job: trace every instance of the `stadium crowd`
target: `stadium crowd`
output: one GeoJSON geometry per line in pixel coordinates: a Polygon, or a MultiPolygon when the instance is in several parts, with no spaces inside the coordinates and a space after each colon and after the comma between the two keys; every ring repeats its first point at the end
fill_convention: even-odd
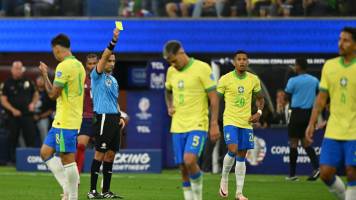
{"type": "Polygon", "coordinates": [[[356,1],[352,0],[118,0],[109,0],[97,2],[90,0],[80,1],[82,0],[0,0],[0,16],[6,16],[10,17],[19,16],[36,16],[98,16],[88,11],[94,3],[99,10],[101,6],[108,10],[114,9],[112,16],[131,17],[192,17],[196,18],[201,17],[298,17],[309,16],[313,17],[342,16],[356,16],[356,1]],[[109,8],[105,5],[117,5],[118,6],[109,8]]]}

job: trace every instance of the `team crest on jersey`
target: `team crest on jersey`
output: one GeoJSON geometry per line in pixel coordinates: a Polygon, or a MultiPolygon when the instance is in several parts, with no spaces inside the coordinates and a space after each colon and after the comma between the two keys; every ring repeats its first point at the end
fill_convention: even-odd
{"type": "Polygon", "coordinates": [[[349,80],[345,77],[343,77],[340,79],[340,83],[341,87],[347,87],[348,81],[349,80]]]}
{"type": "Polygon", "coordinates": [[[244,89],[245,90],[243,86],[239,86],[238,89],[238,93],[240,94],[244,93],[244,89]]]}
{"type": "Polygon", "coordinates": [[[178,83],[178,89],[184,89],[184,81],[183,80],[179,80],[178,83]]]}
{"type": "Polygon", "coordinates": [[[109,88],[112,84],[112,80],[110,79],[106,79],[105,82],[105,83],[109,88]]]}

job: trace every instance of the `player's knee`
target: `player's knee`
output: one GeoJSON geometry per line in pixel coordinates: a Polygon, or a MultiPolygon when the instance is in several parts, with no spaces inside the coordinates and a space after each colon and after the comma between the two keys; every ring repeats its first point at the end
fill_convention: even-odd
{"type": "Polygon", "coordinates": [[[356,167],[348,166],[350,167],[346,167],[346,171],[347,181],[356,181],[356,167]]]}
{"type": "Polygon", "coordinates": [[[115,157],[115,152],[111,151],[109,151],[105,153],[104,160],[106,162],[113,162],[115,157]]]}
{"type": "Polygon", "coordinates": [[[184,163],[187,168],[190,168],[196,164],[196,160],[194,156],[190,155],[185,155],[184,158],[184,163]]]}
{"type": "Polygon", "coordinates": [[[44,148],[41,148],[40,152],[40,156],[43,161],[44,159],[44,161],[49,159],[52,155],[52,152],[51,152],[44,148]]]}
{"type": "Polygon", "coordinates": [[[325,182],[330,182],[333,178],[334,174],[332,173],[328,170],[323,170],[321,167],[320,172],[320,179],[325,182]]]}

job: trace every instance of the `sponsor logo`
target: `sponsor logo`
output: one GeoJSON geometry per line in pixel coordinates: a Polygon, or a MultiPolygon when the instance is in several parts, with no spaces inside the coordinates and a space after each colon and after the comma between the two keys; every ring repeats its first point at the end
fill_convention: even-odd
{"type": "Polygon", "coordinates": [[[164,70],[165,67],[164,66],[162,62],[151,62],[152,69],[163,70],[164,70]]]}
{"type": "Polygon", "coordinates": [[[137,132],[140,133],[150,133],[151,132],[149,126],[139,125],[135,128],[137,128],[137,132]]]}
{"type": "Polygon", "coordinates": [[[152,117],[152,114],[147,112],[149,110],[150,106],[150,100],[148,98],[144,97],[143,97],[139,100],[138,107],[141,112],[140,113],[136,113],[136,116],[141,120],[146,120],[152,117]]]}
{"type": "Polygon", "coordinates": [[[255,136],[254,138],[253,136],[254,145],[254,149],[250,149],[247,154],[246,157],[247,161],[253,166],[257,166],[262,163],[266,155],[267,149],[265,140],[261,138],[259,138],[255,136]]]}
{"type": "Polygon", "coordinates": [[[165,78],[163,73],[158,74],[154,73],[152,73],[151,76],[150,87],[156,89],[160,89],[164,88],[164,84],[165,78]]]}
{"type": "Polygon", "coordinates": [[[128,171],[128,170],[133,171],[146,171],[150,168],[151,164],[150,165],[151,158],[149,154],[147,153],[117,153],[114,160],[113,170],[128,171]]]}
{"type": "Polygon", "coordinates": [[[100,148],[102,149],[106,149],[107,148],[107,144],[104,142],[102,143],[100,148]]]}

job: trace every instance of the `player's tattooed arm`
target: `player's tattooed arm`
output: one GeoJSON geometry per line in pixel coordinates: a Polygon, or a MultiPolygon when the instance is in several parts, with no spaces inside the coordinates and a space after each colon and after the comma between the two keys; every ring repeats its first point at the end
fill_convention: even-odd
{"type": "Polygon", "coordinates": [[[40,61],[39,69],[41,72],[41,74],[45,84],[45,88],[48,95],[50,99],[55,100],[59,97],[62,91],[62,87],[56,85],[52,85],[52,84],[48,76],[48,67],[45,63],[41,62],[40,61]]]}

